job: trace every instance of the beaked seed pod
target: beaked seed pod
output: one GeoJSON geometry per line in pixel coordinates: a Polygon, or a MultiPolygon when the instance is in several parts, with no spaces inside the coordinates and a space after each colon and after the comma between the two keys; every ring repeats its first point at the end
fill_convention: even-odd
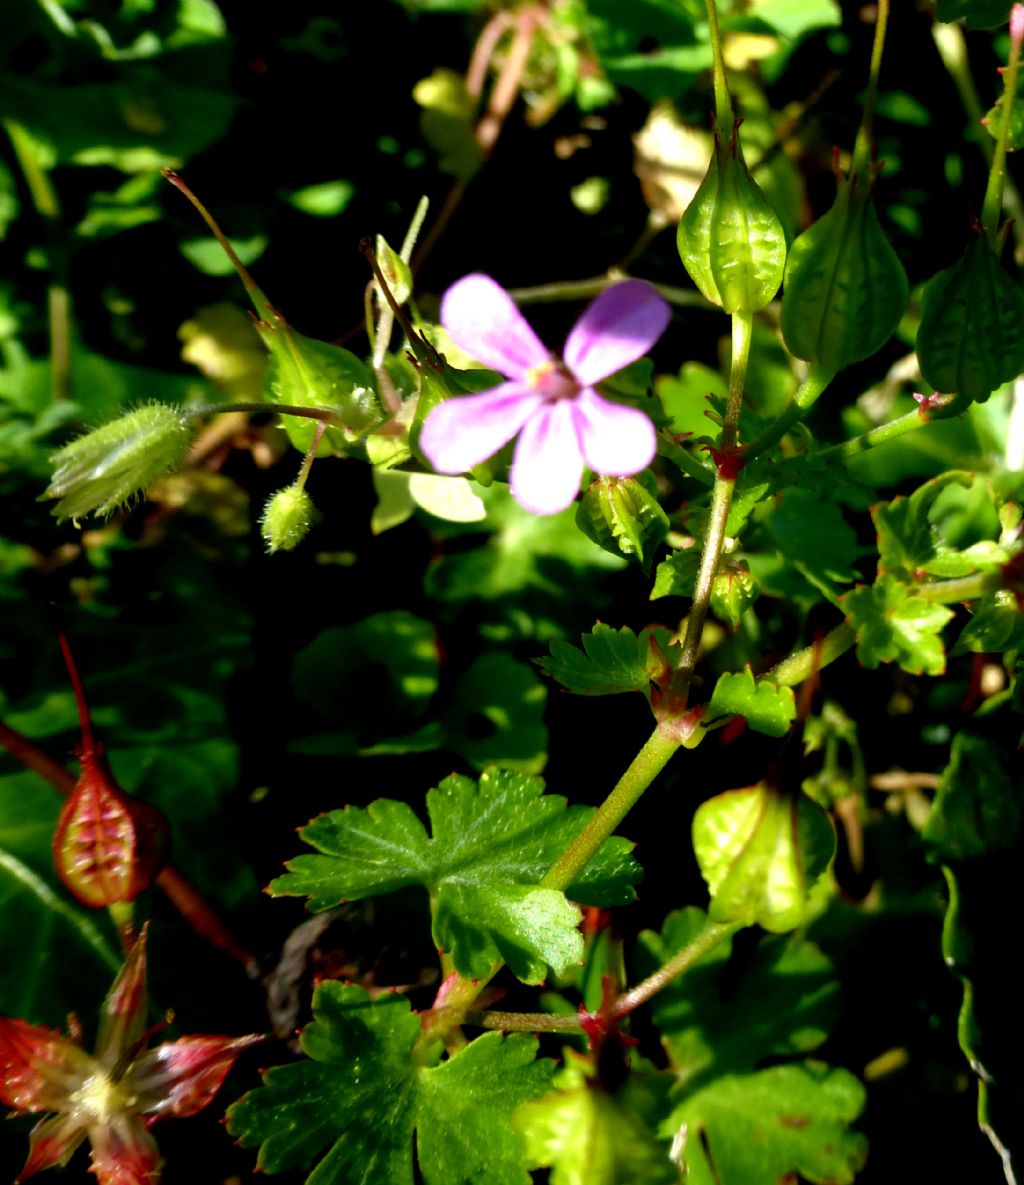
{"type": "Polygon", "coordinates": [[[923,377],[937,392],[958,394],[965,400],[983,402],[1004,383],[1014,379],[1024,368],[1024,292],[1001,265],[985,234],[978,233],[959,262],[933,276],[924,289],[916,347],[923,377]]]}
{"type": "Polygon", "coordinates": [[[739,143],[737,121],[726,144],[716,126],[714,150],[706,176],[678,225],[677,242],[680,258],[697,287],[707,299],[729,313],[760,310],[773,299],[782,281],[786,257],[785,235],[778,216],[748,170],[739,143]]]}
{"type": "Polygon", "coordinates": [[[150,402],[72,441],[50,457],[54,472],[44,498],[61,498],[52,513],[60,519],[78,519],[90,513],[109,514],[125,504],[135,495],[183,461],[191,444],[192,430],[190,419],[180,407],[150,402]]]}
{"type": "Polygon", "coordinates": [[[847,179],[839,174],[837,196],[831,209],[793,242],[788,255],[780,326],[786,343],[792,354],[835,371],[875,353],[893,334],[906,308],[909,292],[905,270],[881,227],[872,197],[870,178],[865,170],[847,179]]]}

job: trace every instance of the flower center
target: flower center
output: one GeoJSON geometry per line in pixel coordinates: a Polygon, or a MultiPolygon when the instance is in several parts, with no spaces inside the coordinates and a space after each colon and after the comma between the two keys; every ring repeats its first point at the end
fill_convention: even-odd
{"type": "Polygon", "coordinates": [[[580,392],[580,385],[564,363],[551,360],[527,371],[526,380],[531,388],[544,396],[550,403],[564,399],[574,398],[580,392]]]}
{"type": "Polygon", "coordinates": [[[105,1072],[98,1072],[88,1077],[79,1089],[73,1092],[70,1097],[71,1110],[76,1112],[86,1120],[103,1124],[110,1123],[119,1114],[131,1107],[135,1100],[120,1084],[115,1082],[105,1072]]]}

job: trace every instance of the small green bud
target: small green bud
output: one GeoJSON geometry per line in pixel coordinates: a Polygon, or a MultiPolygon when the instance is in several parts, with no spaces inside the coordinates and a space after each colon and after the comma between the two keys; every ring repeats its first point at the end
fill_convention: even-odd
{"type": "Polygon", "coordinates": [[[638,478],[605,477],[597,479],[586,492],[577,510],[575,523],[585,535],[611,554],[636,560],[645,570],[649,570],[654,554],[667,535],[670,524],[667,516],[654,495],[638,478]]]}
{"type": "Polygon", "coordinates": [[[261,519],[261,532],[269,553],[291,550],[301,542],[310,528],[315,508],[309,495],[305,489],[292,485],[279,490],[268,500],[261,519]]]}
{"type": "Polygon", "coordinates": [[[848,179],[839,175],[837,197],[831,209],[793,242],[785,271],[785,289],[782,303],[781,326],[786,345],[795,356],[837,371],[876,352],[893,334],[907,306],[909,289],[905,270],[881,227],[872,197],[870,177],[866,171],[848,179]]]}
{"type": "Polygon", "coordinates": [[[712,585],[711,598],[711,610],[715,615],[729,624],[734,630],[738,627],[743,614],[757,598],[758,587],[746,561],[723,556],[712,585]]]}
{"type": "Polygon", "coordinates": [[[43,498],[61,498],[53,512],[60,520],[78,519],[90,513],[110,514],[184,460],[192,441],[191,420],[180,407],[151,402],[69,443],[50,457],[55,471],[43,498]]]}
{"type": "Polygon", "coordinates": [[[966,401],[984,402],[999,387],[1024,371],[1024,292],[999,263],[986,235],[979,233],[957,263],[933,276],[924,289],[916,347],[923,377],[937,392],[954,393],[966,401]]]}
{"type": "MultiPolygon", "coordinates": [[[[389,245],[382,235],[378,234],[376,240],[375,255],[382,275],[397,305],[405,304],[411,295],[413,286],[412,275],[409,264],[389,245]]],[[[381,293],[381,300],[385,299],[381,293]]]]}
{"type": "Polygon", "coordinates": [[[677,237],[678,250],[684,266],[703,295],[728,313],[760,310],[773,299],[782,281],[786,258],[786,239],[780,220],[761,189],[752,178],[744,160],[735,125],[729,142],[724,144],[716,127],[714,151],[706,176],[680,221],[677,237]]]}

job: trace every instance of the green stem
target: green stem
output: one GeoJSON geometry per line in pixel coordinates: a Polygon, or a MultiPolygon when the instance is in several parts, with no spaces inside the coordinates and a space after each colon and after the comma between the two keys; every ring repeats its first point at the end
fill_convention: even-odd
{"type": "Polygon", "coordinates": [[[894,420],[879,426],[839,444],[817,451],[809,455],[816,461],[845,460],[855,457],[872,448],[898,438],[931,422],[927,415],[918,408],[894,420]]]}
{"type": "MultiPolygon", "coordinates": [[[[551,303],[588,299],[600,294],[612,286],[630,277],[624,272],[614,269],[602,275],[578,280],[557,281],[545,284],[508,290],[508,294],[516,304],[551,303]]],[[[695,290],[646,281],[669,303],[681,307],[696,307],[710,310],[715,307],[701,294],[695,290]]]]}
{"type": "Polygon", "coordinates": [[[47,294],[51,365],[51,394],[55,402],[70,397],[71,379],[71,306],[67,279],[68,263],[67,246],[59,232],[61,213],[59,199],[41,159],[34,138],[14,121],[5,121],[4,125],[35,208],[45,223],[48,263],[50,275],[47,294]]]}
{"type": "MultiPolygon", "coordinates": [[[[1021,44],[1020,36],[1011,36],[1009,61],[1004,76],[1004,91],[999,128],[991,163],[981,217],[982,225],[991,243],[996,244],[1003,204],[1006,159],[1011,121],[1016,93],[1021,44]]],[[[1011,30],[1015,26],[1011,20],[1011,30]]]]}
{"type": "Polygon", "coordinates": [[[260,320],[273,324],[276,318],[274,310],[265,295],[255,282],[227,237],[204,205],[193,192],[181,176],[171,169],[165,167],[162,171],[164,177],[182,193],[197,211],[227,255],[254,305],[260,320]]]}
{"type": "Polygon", "coordinates": [[[877,0],[877,12],[868,83],[861,124],[857,135],[851,167],[851,176],[867,174],[870,164],[872,149],[872,136],[873,122],[877,101],[879,76],[889,14],[889,0],[877,0]]]}
{"type": "Polygon", "coordinates": [[[237,412],[253,414],[274,413],[312,419],[330,426],[344,426],[344,421],[338,413],[325,409],[267,402],[234,402],[225,404],[201,405],[195,408],[184,409],[192,420],[204,419],[210,415],[237,412]]]}
{"type": "MultiPolygon", "coordinates": [[[[375,371],[379,373],[391,339],[394,321],[394,312],[386,300],[382,298],[375,332],[372,344],[372,365],[375,371]]],[[[400,259],[408,265],[417,239],[429,208],[429,199],[424,195],[420,200],[403,242],[399,255],[400,259]]],[[[368,327],[371,322],[367,320],[368,327]]]]}
{"type": "Polygon", "coordinates": [[[746,456],[749,460],[762,454],[779,440],[797,423],[802,421],[835,377],[835,371],[812,364],[806,377],[799,387],[785,411],[758,437],[746,447],[746,456]]]}
{"type": "Polygon", "coordinates": [[[665,735],[658,726],[608,796],[588,822],[554,864],[542,882],[543,887],[565,890],[574,880],[602,845],[612,834],[679,747],[678,741],[665,735]]]}
{"type": "Polygon", "coordinates": [[[561,1015],[542,1013],[520,1013],[491,1010],[485,1011],[467,1010],[460,1015],[459,1023],[476,1027],[507,1032],[552,1032],[575,1033],[582,1031],[582,1025],[579,1015],[561,1015]]]}
{"type": "Polygon", "coordinates": [[[710,951],[741,928],[739,923],[720,924],[707,920],[703,927],[686,946],[642,982],[618,997],[612,1008],[612,1016],[619,1017],[627,1015],[654,996],[676,978],[688,970],[710,951]]]}
{"type": "Polygon", "coordinates": [[[749,311],[737,311],[732,318],[732,352],[729,395],[720,443],[721,461],[717,468],[707,528],[679,663],[673,681],[674,708],[680,713],[685,711],[716,575],[721,557],[736,478],[735,457],[739,426],[739,418],[745,386],[754,315],[749,311]]]}
{"type": "Polygon", "coordinates": [[[937,603],[958,603],[976,599],[997,591],[1005,586],[1004,572],[998,570],[975,573],[966,576],[912,586],[912,593],[924,600],[937,603]]]}
{"type": "Polygon", "coordinates": [[[714,472],[669,436],[662,436],[659,441],[659,452],[663,455],[683,473],[710,489],[714,484],[714,472]]]}
{"type": "Polygon", "coordinates": [[[853,647],[856,641],[856,633],[848,623],[844,622],[834,628],[820,640],[788,657],[759,677],[759,681],[785,686],[794,686],[806,680],[819,670],[836,660],[853,647]]]}
{"type": "Polygon", "coordinates": [[[731,135],[734,122],[734,115],[724,67],[724,58],[715,0],[706,0],[710,38],[713,56],[713,73],[717,124],[723,135],[727,137],[731,135]]]}
{"type": "Polygon", "coordinates": [[[313,463],[328,425],[322,421],[317,424],[311,446],[304,458],[299,472],[293,486],[300,491],[304,488],[313,463]]]}

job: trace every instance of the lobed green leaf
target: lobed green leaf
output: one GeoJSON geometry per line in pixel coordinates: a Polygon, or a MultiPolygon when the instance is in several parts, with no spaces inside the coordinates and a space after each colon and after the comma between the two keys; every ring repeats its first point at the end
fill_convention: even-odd
{"type": "Polygon", "coordinates": [[[740,715],[744,717],[752,729],[773,736],[784,736],[796,716],[795,698],[791,688],[755,679],[749,667],[742,672],[723,674],[718,680],[705,714],[705,721],[709,723],[724,716],[740,715]]]}
{"type": "MultiPolygon", "coordinates": [[[[720,1075],[751,1071],[767,1058],[810,1052],[825,1040],[839,1012],[839,985],[831,960],[810,941],[763,937],[754,952],[737,966],[730,963],[731,942],[720,942],[681,977],[673,981],[653,999],[653,1015],[678,1083],[690,1089],[720,1075]]],[[[660,934],[646,930],[639,935],[640,971],[650,973],[687,946],[706,924],[705,913],[696,906],[670,913],[660,934]]]]}
{"type": "Polygon", "coordinates": [[[583,956],[583,940],[578,930],[579,910],[565,898],[591,905],[621,904],[631,900],[640,869],[630,855],[632,845],[619,837],[608,840],[566,894],[540,887],[545,874],[593,813],[592,808],[567,807],[564,797],[544,794],[541,778],[494,769],[483,772],[478,783],[454,774],[426,796],[432,836],[407,804],[381,799],[364,809],[351,807],[319,816],[300,833],[320,854],[302,855],[287,863],[288,872],[270,884],[271,894],[308,896],[311,910],[330,909],[343,900],[355,900],[419,884],[429,891],[433,909],[434,939],[440,949],[450,952],[456,969],[466,976],[486,977],[504,960],[527,983],[541,982],[549,965],[561,973],[583,956]]]}
{"type": "Polygon", "coordinates": [[[945,669],[945,652],[940,633],[953,616],[953,611],[943,605],[924,600],[890,574],[884,574],[871,586],[859,586],[841,597],[841,605],[857,634],[857,656],[862,665],[874,670],[880,663],[896,661],[901,668],[912,674],[941,675],[945,669]]]}
{"type": "Polygon", "coordinates": [[[866,1159],[866,1138],[848,1128],[864,1109],[865,1093],[861,1083],[849,1072],[809,1061],[799,1065],[776,1066],[753,1074],[722,1077],[682,1102],[665,1127],[680,1133],[687,1185],[775,1185],[798,1176],[815,1185],[850,1185],[866,1159]]]}
{"type": "Polygon", "coordinates": [[[508,1119],[519,1105],[544,1092],[551,1079],[553,1064],[537,1060],[535,1038],[486,1033],[448,1060],[431,1067],[414,1065],[411,1057],[421,1028],[406,999],[392,995],[373,1001],[363,989],[328,981],[315,990],[312,1020],[300,1038],[306,1061],[269,1070],[264,1076],[265,1085],[250,1092],[228,1110],[229,1129],[244,1147],[260,1145],[258,1168],[270,1173],[317,1165],[307,1180],[312,1185],[414,1185],[414,1145],[420,1174],[426,1185],[493,1185],[528,1185],[523,1148],[508,1119]]]}
{"type": "Polygon", "coordinates": [[[559,639],[550,644],[551,656],[535,660],[543,671],[575,694],[595,696],[637,691],[649,696],[651,683],[665,671],[665,654],[672,642],[669,630],[657,627],[642,630],[638,636],[626,626],[619,629],[597,622],[592,633],[581,635],[582,650],[559,639]]]}

